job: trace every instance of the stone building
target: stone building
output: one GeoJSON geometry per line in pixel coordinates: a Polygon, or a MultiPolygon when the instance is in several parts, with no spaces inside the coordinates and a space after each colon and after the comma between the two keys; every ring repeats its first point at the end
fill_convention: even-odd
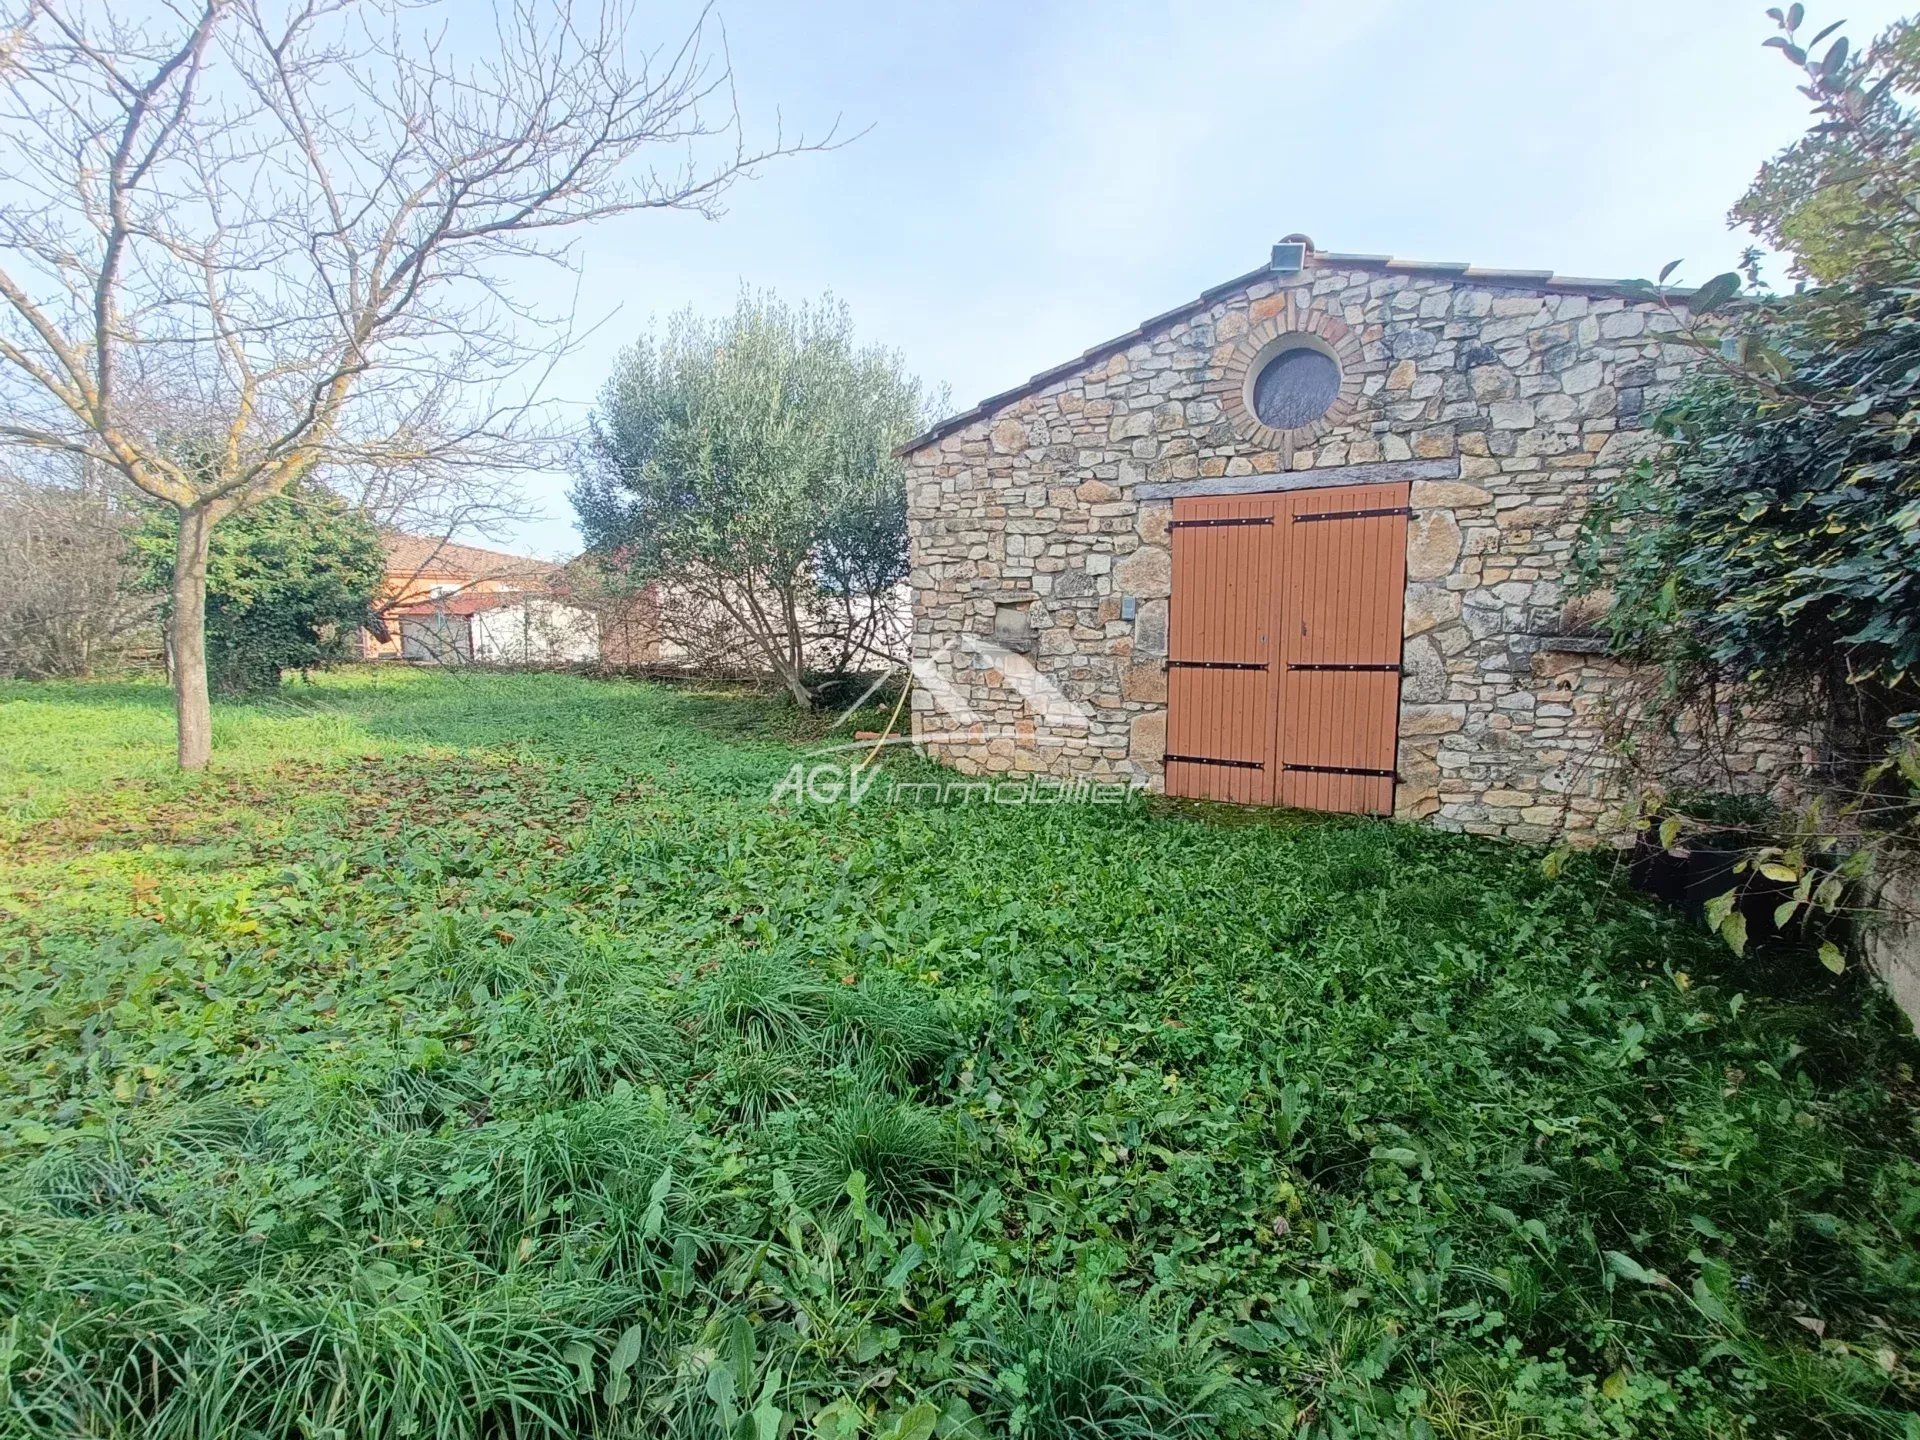
{"type": "Polygon", "coordinates": [[[1568,567],[1582,512],[1596,489],[1619,477],[1649,443],[1644,419],[1688,363],[1674,314],[1612,281],[1324,252],[1297,235],[1275,247],[1273,261],[941,423],[906,446],[918,738],[961,771],[1132,781],[1182,794],[1371,811],[1530,840],[1595,829],[1615,803],[1602,742],[1604,698],[1626,678],[1570,602],[1568,567]],[[1308,631],[1346,636],[1315,652],[1298,649],[1308,631]]]}

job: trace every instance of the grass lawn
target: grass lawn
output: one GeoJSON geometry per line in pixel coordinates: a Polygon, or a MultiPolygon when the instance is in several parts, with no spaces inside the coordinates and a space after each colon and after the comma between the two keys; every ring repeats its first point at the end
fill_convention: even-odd
{"type": "Polygon", "coordinates": [[[803,740],[769,703],[578,679],[376,671],[289,686],[275,703],[217,711],[214,770],[173,775],[165,692],[151,685],[0,686],[0,1434],[47,1436],[778,1436],[1689,1435],[1920,1435],[1920,1189],[1912,1046],[1877,998],[1804,962],[1732,960],[1583,860],[1550,881],[1533,851],[1379,823],[1122,808],[768,804],[803,740]]]}

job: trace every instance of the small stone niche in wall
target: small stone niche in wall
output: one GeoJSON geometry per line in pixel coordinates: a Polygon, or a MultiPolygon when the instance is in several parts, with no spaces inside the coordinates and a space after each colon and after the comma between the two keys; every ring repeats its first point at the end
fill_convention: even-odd
{"type": "Polygon", "coordinates": [[[1023,654],[1031,653],[1033,646],[1033,631],[1030,611],[1032,599],[996,600],[994,607],[992,639],[1008,650],[1023,654]]]}

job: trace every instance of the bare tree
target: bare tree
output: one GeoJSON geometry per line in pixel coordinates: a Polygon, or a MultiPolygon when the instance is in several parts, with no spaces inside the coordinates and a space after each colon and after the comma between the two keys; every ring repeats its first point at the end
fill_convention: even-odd
{"type": "Polygon", "coordinates": [[[705,14],[681,43],[630,57],[624,38],[638,28],[622,4],[586,16],[560,0],[504,0],[487,25],[452,27],[447,6],[384,7],[359,0],[172,0],[151,20],[132,21],[88,0],[29,0],[0,38],[6,87],[0,126],[0,388],[0,440],[107,466],[180,515],[169,619],[181,767],[203,767],[211,751],[203,634],[208,535],[223,518],[310,474],[341,478],[374,498],[393,475],[453,497],[480,494],[549,454],[539,384],[568,337],[513,300],[512,279],[530,262],[567,262],[567,229],[637,208],[715,211],[730,185],[768,158],[835,142],[745,144],[724,53],[705,14]]]}
{"type": "Polygon", "coordinates": [[[27,470],[0,464],[0,620],[0,673],[31,678],[87,675],[99,667],[124,663],[141,650],[154,655],[160,638],[155,598],[142,588],[129,537],[137,517],[123,494],[84,467],[57,461],[27,470]]]}

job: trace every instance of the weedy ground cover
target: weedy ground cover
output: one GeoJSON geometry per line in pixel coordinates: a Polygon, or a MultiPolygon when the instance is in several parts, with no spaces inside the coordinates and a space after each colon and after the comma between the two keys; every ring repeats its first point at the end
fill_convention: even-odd
{"type": "Polygon", "coordinates": [[[1598,859],[1551,881],[1529,850],[1366,821],[1083,806],[768,805],[808,731],[765,701],[578,678],[350,671],[217,716],[214,771],[173,775],[165,693],[145,684],[0,688],[0,1434],[30,1436],[853,1436],[1912,1435],[1920,1293],[1913,1047],[1878,1000],[1807,965],[1736,960],[1627,893],[1598,859]]]}

